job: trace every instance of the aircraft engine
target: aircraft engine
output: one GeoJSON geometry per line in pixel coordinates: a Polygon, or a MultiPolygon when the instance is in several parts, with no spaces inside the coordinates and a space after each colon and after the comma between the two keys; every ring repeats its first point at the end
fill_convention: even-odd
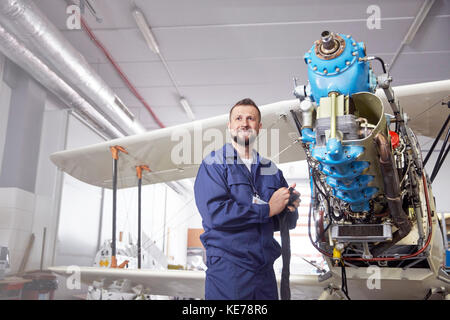
{"type": "MultiPolygon", "coordinates": [[[[369,259],[382,255],[389,256],[389,249],[410,233],[418,214],[422,218],[423,201],[417,197],[422,179],[420,152],[412,131],[405,126],[396,104],[392,106],[395,116],[385,114],[383,103],[373,92],[387,80],[386,90],[392,94],[391,104],[395,103],[389,83],[393,80],[386,72],[384,64],[380,58],[366,56],[364,43],[356,41],[349,35],[324,31],[304,57],[308,70],[308,85],[295,87],[294,93],[300,100],[301,121],[297,121],[310,170],[313,205],[311,209],[316,228],[317,242],[333,254],[334,261],[338,261],[344,253],[369,259]],[[385,73],[377,78],[373,72],[371,63],[379,59],[385,73]],[[396,129],[390,129],[394,123],[396,129]]],[[[423,244],[425,231],[415,223],[415,232],[418,236],[407,244],[416,248],[423,244]]]]}

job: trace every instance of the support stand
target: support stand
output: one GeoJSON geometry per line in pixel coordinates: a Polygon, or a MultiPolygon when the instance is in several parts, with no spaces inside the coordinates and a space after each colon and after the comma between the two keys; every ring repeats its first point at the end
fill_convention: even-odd
{"type": "Polygon", "coordinates": [[[142,172],[143,170],[151,172],[147,165],[141,165],[143,166],[138,166],[136,167],[136,171],[138,179],[138,244],[137,242],[138,250],[137,254],[138,258],[138,269],[141,269],[141,199],[142,179],[142,172]]]}
{"type": "Polygon", "coordinates": [[[112,241],[111,248],[112,246],[111,268],[124,268],[129,261],[127,260],[118,266],[117,267],[116,250],[116,214],[117,192],[117,179],[118,173],[117,168],[118,164],[119,152],[124,152],[122,153],[129,154],[123,147],[119,146],[114,146],[109,148],[112,154],[113,162],[113,206],[112,229],[112,241]]]}

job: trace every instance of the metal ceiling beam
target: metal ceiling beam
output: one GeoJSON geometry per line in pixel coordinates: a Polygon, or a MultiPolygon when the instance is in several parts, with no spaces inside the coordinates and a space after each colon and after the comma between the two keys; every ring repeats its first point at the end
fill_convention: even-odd
{"type": "Polygon", "coordinates": [[[413,22],[408,30],[408,31],[401,43],[394,56],[391,61],[390,65],[388,67],[388,71],[390,71],[397,59],[401,53],[405,45],[409,45],[413,40],[416,34],[430,10],[435,1],[436,0],[425,0],[422,5],[418,13],[415,17],[413,22]]]}

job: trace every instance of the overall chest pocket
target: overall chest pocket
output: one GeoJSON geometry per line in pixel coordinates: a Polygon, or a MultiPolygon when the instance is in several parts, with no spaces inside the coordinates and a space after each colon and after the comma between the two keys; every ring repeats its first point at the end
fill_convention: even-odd
{"type": "Polygon", "coordinates": [[[239,203],[246,204],[251,203],[253,195],[252,187],[249,179],[241,174],[232,173],[228,175],[227,183],[229,190],[233,199],[239,203]]]}
{"type": "Polygon", "coordinates": [[[265,201],[269,201],[274,192],[281,188],[280,182],[275,180],[276,179],[267,179],[264,183],[262,190],[262,196],[265,201]]]}

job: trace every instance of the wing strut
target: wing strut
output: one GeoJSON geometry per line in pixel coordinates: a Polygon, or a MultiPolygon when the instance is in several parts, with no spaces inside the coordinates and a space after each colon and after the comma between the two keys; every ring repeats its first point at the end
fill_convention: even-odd
{"type": "Polygon", "coordinates": [[[121,152],[128,154],[128,153],[123,147],[119,146],[111,146],[110,149],[112,155],[113,161],[113,207],[112,230],[112,245],[111,243],[112,251],[111,264],[111,268],[123,268],[129,261],[127,260],[118,266],[117,267],[116,252],[116,214],[117,192],[117,180],[118,172],[117,168],[118,164],[119,154],[121,152]]]}
{"type": "MultiPolygon", "coordinates": [[[[437,159],[430,178],[430,181],[433,182],[441,167],[445,160],[450,148],[450,144],[447,148],[448,139],[449,141],[450,131],[450,127],[449,127],[446,134],[443,145],[442,144],[441,150],[437,159]],[[445,149],[445,154],[444,152],[445,149]]],[[[444,124],[440,130],[433,144],[426,157],[424,163],[424,167],[435,148],[435,147],[443,132],[447,126],[450,120],[450,114],[449,114],[444,124]]],[[[448,108],[450,108],[450,101],[446,102],[448,103],[442,103],[443,105],[447,104],[448,108]]]]}
{"type": "Polygon", "coordinates": [[[141,269],[141,199],[142,179],[142,172],[143,170],[147,171],[151,172],[150,171],[149,167],[145,165],[140,165],[142,166],[136,166],[136,171],[138,179],[138,244],[137,242],[138,250],[137,254],[138,258],[138,269],[141,269]]]}

